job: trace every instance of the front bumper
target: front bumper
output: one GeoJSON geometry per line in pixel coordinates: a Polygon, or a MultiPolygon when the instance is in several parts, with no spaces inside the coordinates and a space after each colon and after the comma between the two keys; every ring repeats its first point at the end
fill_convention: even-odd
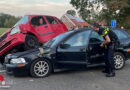
{"type": "Polygon", "coordinates": [[[17,76],[25,76],[29,74],[29,65],[28,64],[24,65],[26,66],[18,67],[18,65],[14,64],[5,64],[7,74],[17,76]]]}
{"type": "Polygon", "coordinates": [[[10,35],[9,33],[8,37],[1,42],[0,43],[1,44],[3,45],[0,47],[0,56],[1,56],[5,53],[9,51],[7,50],[9,50],[16,46],[24,43],[25,42],[26,34],[20,33],[16,33],[18,34],[10,35]]]}

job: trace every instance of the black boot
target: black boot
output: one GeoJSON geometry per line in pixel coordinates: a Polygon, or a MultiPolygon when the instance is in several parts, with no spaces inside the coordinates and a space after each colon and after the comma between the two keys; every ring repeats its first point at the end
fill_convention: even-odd
{"type": "Polygon", "coordinates": [[[115,71],[113,69],[113,71],[107,74],[106,73],[106,77],[115,77],[115,71]]]}
{"type": "Polygon", "coordinates": [[[105,73],[109,73],[108,70],[105,69],[101,72],[105,73]]]}

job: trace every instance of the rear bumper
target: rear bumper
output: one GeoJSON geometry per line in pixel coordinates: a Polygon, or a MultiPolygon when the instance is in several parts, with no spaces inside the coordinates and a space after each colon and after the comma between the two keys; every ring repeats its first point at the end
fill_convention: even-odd
{"type": "Polygon", "coordinates": [[[29,73],[29,69],[28,65],[26,65],[22,67],[18,67],[17,65],[11,64],[7,64],[5,65],[7,74],[17,76],[27,76],[29,73]]]}
{"type": "Polygon", "coordinates": [[[8,51],[14,47],[21,44],[25,42],[26,34],[20,33],[12,35],[8,35],[8,37],[1,42],[0,41],[0,45],[2,42],[2,46],[0,48],[1,49],[0,52],[0,56],[1,56],[8,51]]]}

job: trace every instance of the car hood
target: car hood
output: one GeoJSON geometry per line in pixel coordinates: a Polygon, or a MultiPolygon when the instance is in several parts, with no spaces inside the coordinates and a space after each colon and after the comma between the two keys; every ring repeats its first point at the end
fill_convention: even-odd
{"type": "Polygon", "coordinates": [[[38,54],[39,50],[40,49],[30,49],[32,50],[28,50],[23,52],[19,52],[11,54],[11,56],[21,57],[27,55],[31,54],[32,53],[37,52],[38,54]]]}
{"type": "Polygon", "coordinates": [[[14,53],[12,54],[8,54],[5,58],[5,63],[9,63],[10,60],[16,58],[27,58],[34,59],[38,57],[38,53],[40,52],[39,49],[32,49],[30,50],[26,50],[28,51],[14,53]]]}

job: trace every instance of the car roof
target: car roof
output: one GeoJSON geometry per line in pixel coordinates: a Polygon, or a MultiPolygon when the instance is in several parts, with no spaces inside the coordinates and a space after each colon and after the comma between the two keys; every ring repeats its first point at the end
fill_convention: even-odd
{"type": "Polygon", "coordinates": [[[78,32],[91,30],[92,31],[94,30],[91,28],[81,28],[77,30],[73,30],[72,32],[78,32]]]}
{"type": "Polygon", "coordinates": [[[36,16],[49,16],[54,17],[56,16],[46,15],[42,15],[38,14],[40,15],[36,14],[31,14],[29,15],[24,15],[27,16],[33,17],[36,16]]]}
{"type": "MultiPolygon", "coordinates": [[[[91,30],[89,31],[94,31],[94,29],[92,28],[83,28],[76,30],[72,30],[72,33],[75,33],[84,31],[91,30]]],[[[129,33],[122,29],[118,28],[111,28],[111,30],[117,30],[125,32],[129,34],[129,33]]]]}
{"type": "Polygon", "coordinates": [[[112,30],[124,30],[126,29],[116,28],[109,28],[112,30]]]}
{"type": "MultiPolygon", "coordinates": [[[[74,32],[78,32],[82,31],[89,30],[93,31],[95,29],[91,28],[81,28],[77,30],[71,30],[74,32]]],[[[124,29],[116,28],[109,28],[112,30],[117,30],[126,31],[124,29]]]]}

